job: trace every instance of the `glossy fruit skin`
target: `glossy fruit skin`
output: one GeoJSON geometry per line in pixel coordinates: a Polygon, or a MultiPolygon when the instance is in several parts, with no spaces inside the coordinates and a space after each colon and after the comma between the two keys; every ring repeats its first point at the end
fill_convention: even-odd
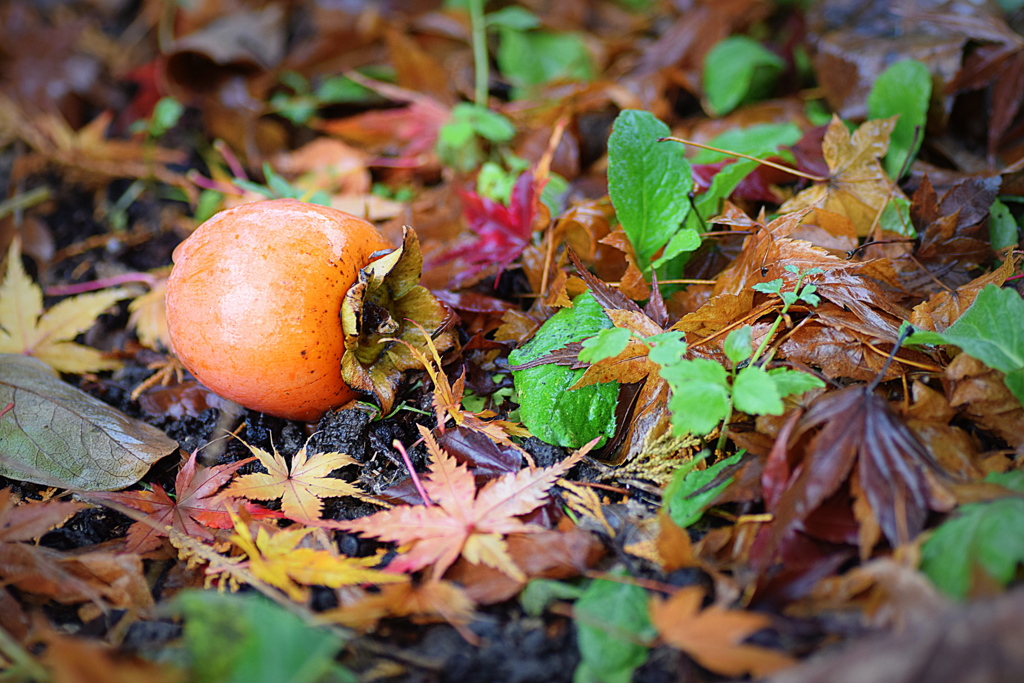
{"type": "Polygon", "coordinates": [[[254,410],[293,420],[316,420],[327,410],[340,406],[358,395],[343,382],[340,369],[344,346],[339,313],[343,296],[375,252],[392,248],[371,223],[338,210],[289,199],[278,199],[241,205],[211,217],[175,249],[166,298],[168,326],[174,352],[192,374],[215,393],[254,410]]]}

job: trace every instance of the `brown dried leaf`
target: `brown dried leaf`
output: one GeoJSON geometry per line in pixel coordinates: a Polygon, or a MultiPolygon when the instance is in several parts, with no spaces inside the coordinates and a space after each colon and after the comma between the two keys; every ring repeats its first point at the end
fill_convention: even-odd
{"type": "Polygon", "coordinates": [[[888,149],[889,138],[896,123],[896,117],[871,120],[863,124],[851,135],[838,116],[834,114],[823,141],[823,153],[830,171],[828,181],[808,188],[782,205],[779,212],[792,212],[809,207],[817,207],[846,217],[851,221],[858,235],[865,236],[872,230],[887,203],[894,197],[903,197],[902,192],[890,180],[879,162],[888,149]]]}
{"type": "Polygon", "coordinates": [[[845,389],[824,394],[815,400],[791,433],[780,434],[766,464],[762,480],[767,508],[775,517],[768,530],[768,549],[777,548],[786,535],[803,527],[806,520],[847,481],[855,466],[867,501],[886,538],[894,545],[906,544],[921,532],[929,510],[948,510],[953,500],[938,482],[947,477],[934,458],[920,443],[902,420],[891,411],[886,401],[865,386],[852,386],[845,389]]]}

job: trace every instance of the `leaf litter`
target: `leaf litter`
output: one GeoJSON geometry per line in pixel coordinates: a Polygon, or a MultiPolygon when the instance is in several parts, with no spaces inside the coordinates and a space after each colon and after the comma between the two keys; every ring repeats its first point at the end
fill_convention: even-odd
{"type": "Polygon", "coordinates": [[[401,19],[358,6],[174,7],[164,13],[69,6],[63,15],[17,2],[2,14],[18,53],[0,55],[0,150],[4,154],[0,241],[7,254],[0,310],[0,672],[35,680],[75,676],[71,652],[113,681],[138,674],[233,681],[290,661],[334,677],[445,680],[487,670],[495,680],[830,679],[909,681],[928,665],[936,681],[1024,672],[1007,634],[1018,632],[1019,476],[1024,430],[1019,284],[1021,44],[1010,13],[1019,3],[900,10],[866,1],[855,16],[831,0],[810,6],[698,2],[690,11],[628,2],[493,5],[474,0],[464,9],[411,8],[401,19]],[[222,401],[184,375],[166,338],[161,289],[174,247],[216,210],[286,195],[367,215],[398,248],[366,267],[338,315],[347,353],[339,371],[363,396],[313,424],[282,421],[222,401]],[[62,46],[30,69],[26,57],[58,35],[62,46]],[[936,647],[975,668],[927,660],[936,647]],[[208,633],[242,634],[215,647],[208,633]],[[943,638],[970,623],[953,646],[943,638]],[[893,69],[873,54],[898,55],[893,69]]]}

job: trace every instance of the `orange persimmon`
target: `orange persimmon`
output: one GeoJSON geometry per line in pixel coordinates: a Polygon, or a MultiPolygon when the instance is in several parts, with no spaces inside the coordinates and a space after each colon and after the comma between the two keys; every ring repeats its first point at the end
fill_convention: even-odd
{"type": "Polygon", "coordinates": [[[376,253],[391,247],[372,223],[338,210],[290,199],[254,202],[221,212],[209,219],[175,249],[166,297],[168,327],[174,352],[192,374],[215,393],[251,409],[290,419],[312,420],[358,396],[341,378],[341,363],[344,347],[339,311],[344,295],[376,253]]]}

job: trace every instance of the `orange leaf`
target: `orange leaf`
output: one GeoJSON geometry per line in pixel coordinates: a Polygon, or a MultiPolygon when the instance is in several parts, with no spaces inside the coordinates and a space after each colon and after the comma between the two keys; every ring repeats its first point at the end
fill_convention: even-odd
{"type": "Polygon", "coordinates": [[[554,466],[545,468],[528,468],[489,481],[478,491],[472,474],[438,446],[428,429],[419,426],[431,457],[429,473],[422,483],[433,504],[422,506],[401,506],[342,524],[337,527],[410,547],[389,565],[390,571],[411,572],[433,565],[433,578],[439,579],[460,555],[470,562],[491,566],[518,580],[524,580],[525,576],[509,555],[504,535],[517,532],[531,533],[541,529],[518,520],[518,516],[527,514],[546,502],[548,489],[581,459],[590,448],[585,447],[571,457],[554,466]]]}
{"type": "Polygon", "coordinates": [[[666,643],[685,652],[699,664],[712,671],[728,676],[737,676],[749,673],[760,677],[796,663],[790,656],[780,652],[756,646],[741,644],[744,639],[770,625],[770,618],[766,615],[739,610],[728,610],[716,605],[700,610],[704,592],[699,586],[682,588],[667,600],[653,599],[650,605],[651,620],[666,643]]]}

